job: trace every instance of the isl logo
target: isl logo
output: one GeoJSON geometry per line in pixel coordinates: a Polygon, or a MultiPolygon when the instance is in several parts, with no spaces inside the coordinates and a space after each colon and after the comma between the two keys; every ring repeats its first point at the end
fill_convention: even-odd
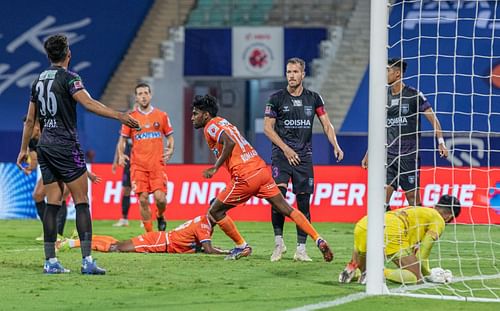
{"type": "Polygon", "coordinates": [[[274,59],[272,51],[268,46],[262,43],[254,43],[246,48],[243,54],[243,60],[245,64],[246,69],[251,72],[255,74],[261,74],[265,73],[271,69],[274,59]]]}

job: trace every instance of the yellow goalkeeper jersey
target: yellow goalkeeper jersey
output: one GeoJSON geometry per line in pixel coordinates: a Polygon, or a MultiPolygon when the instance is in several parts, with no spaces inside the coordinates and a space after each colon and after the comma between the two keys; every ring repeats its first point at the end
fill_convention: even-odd
{"type": "Polygon", "coordinates": [[[403,221],[408,231],[408,236],[411,247],[421,242],[426,233],[429,232],[435,241],[441,235],[445,227],[445,221],[436,209],[431,208],[421,207],[409,207],[388,212],[393,214],[403,221]]]}

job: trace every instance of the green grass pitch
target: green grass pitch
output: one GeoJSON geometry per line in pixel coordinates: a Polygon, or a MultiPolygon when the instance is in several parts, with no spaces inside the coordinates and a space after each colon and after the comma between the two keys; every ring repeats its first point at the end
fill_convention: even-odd
{"type": "MultiPolygon", "coordinates": [[[[316,223],[317,230],[329,241],[336,255],[333,263],[325,263],[312,241],[308,241],[308,252],[314,261],[310,263],[297,263],[292,260],[295,247],[295,225],[286,222],[285,238],[289,250],[281,262],[271,263],[269,259],[274,242],[271,223],[237,222],[241,232],[253,248],[253,256],[236,261],[224,261],[222,256],[158,254],[93,253],[99,264],[109,271],[106,276],[83,276],[79,274],[80,262],[80,249],[59,253],[58,257],[72,272],[66,275],[42,275],[43,251],[42,243],[33,239],[41,233],[41,223],[34,220],[1,220],[0,225],[0,310],[231,310],[283,310],[333,300],[365,290],[358,284],[339,285],[337,281],[338,275],[351,256],[353,224],[316,223]]],[[[334,310],[448,310],[499,310],[500,303],[459,302],[387,296],[364,299],[339,306],[334,310]]],[[[439,245],[442,255],[451,257],[441,262],[457,274],[461,268],[464,275],[474,275],[477,270],[477,260],[463,261],[458,268],[458,261],[452,259],[457,247],[464,247],[464,256],[481,256],[491,261],[500,259],[500,246],[473,243],[472,226],[457,226],[457,235],[461,243],[446,242],[439,245]]],[[[94,221],[94,234],[113,235],[119,239],[126,239],[143,233],[136,220],[127,228],[114,228],[111,221],[94,221]]],[[[476,241],[488,237],[487,230],[497,230],[492,233],[495,240],[500,242],[500,233],[497,227],[476,226],[474,233],[476,241]]],[[[229,249],[233,243],[216,227],[213,239],[215,245],[229,249]]],[[[455,289],[460,290],[469,286],[481,288],[481,282],[457,284],[455,289]]],[[[454,230],[447,230],[442,240],[453,241],[454,230]]],[[[487,286],[500,288],[500,279],[486,281],[487,286]]],[[[70,234],[75,226],[73,220],[66,224],[66,233],[70,234]]],[[[483,266],[494,266],[483,271],[492,274],[498,262],[483,266]]],[[[168,230],[173,228],[180,222],[168,222],[168,230]]],[[[436,248],[433,253],[434,263],[439,259],[436,248]]],[[[490,297],[491,293],[474,293],[490,297]]],[[[446,293],[446,288],[439,292],[446,293]]]]}

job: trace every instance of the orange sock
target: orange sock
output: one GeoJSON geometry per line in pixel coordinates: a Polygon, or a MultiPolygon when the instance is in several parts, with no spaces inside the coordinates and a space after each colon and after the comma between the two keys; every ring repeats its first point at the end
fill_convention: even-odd
{"type": "Polygon", "coordinates": [[[234,241],[236,245],[241,245],[245,244],[245,240],[243,238],[240,234],[232,219],[227,215],[223,218],[223,219],[217,222],[217,223],[223,232],[234,241]]]}
{"type": "Polygon", "coordinates": [[[151,220],[145,221],[143,220],[142,222],[144,226],[145,231],[148,232],[153,232],[153,225],[151,220]]]}
{"type": "Polygon", "coordinates": [[[110,248],[111,245],[116,243],[118,240],[110,236],[93,236],[92,241],[92,250],[94,250],[102,252],[108,252],[110,248]]]}
{"type": "Polygon", "coordinates": [[[318,233],[304,215],[303,213],[299,211],[294,209],[291,213],[289,217],[294,221],[299,228],[310,236],[315,242],[320,236],[318,233]]]}

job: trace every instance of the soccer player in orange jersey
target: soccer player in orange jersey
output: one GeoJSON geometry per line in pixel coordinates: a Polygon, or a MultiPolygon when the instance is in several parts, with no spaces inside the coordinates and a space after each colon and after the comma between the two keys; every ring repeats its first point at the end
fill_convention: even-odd
{"type": "Polygon", "coordinates": [[[264,198],[278,211],[284,215],[289,217],[305,232],[315,240],[318,247],[322,253],[325,261],[333,260],[333,255],[327,243],[318,233],[304,215],[299,211],[292,208],[286,201],[275,183],[267,166],[257,152],[239,132],[237,128],[225,119],[217,116],[218,105],[214,96],[207,95],[203,96],[196,96],[193,103],[192,118],[193,126],[197,129],[203,128],[207,143],[217,159],[213,166],[203,171],[203,176],[210,179],[221,166],[226,166],[231,176],[231,181],[210,206],[209,215],[237,245],[225,259],[238,259],[251,254],[251,249],[240,234],[231,218],[225,213],[230,209],[249,200],[253,196],[264,198]]]}
{"type": "Polygon", "coordinates": [[[174,150],[174,145],[173,130],[167,113],[159,110],[151,105],[151,101],[152,95],[150,85],[143,83],[139,83],[135,89],[135,96],[137,107],[130,115],[137,119],[141,128],[133,128],[123,125],[121,132],[122,136],[119,145],[119,165],[125,165],[126,161],[130,161],[131,171],[132,190],[138,195],[140,203],[140,210],[141,216],[146,232],[153,231],[151,216],[151,211],[149,205],[149,194],[153,193],[158,210],[157,211],[158,231],[166,231],[166,222],[163,215],[166,207],[166,192],[167,176],[164,169],[164,165],[170,160],[174,150]],[[124,154],[125,146],[125,142],[129,137],[132,141],[132,151],[130,159],[124,154]],[[163,137],[167,136],[167,145],[164,151],[163,137]]]}
{"type": "MultiPolygon", "coordinates": [[[[110,236],[98,236],[96,235],[92,237],[92,249],[97,251],[106,252],[125,252],[148,253],[193,253],[201,251],[208,254],[227,254],[230,252],[212,246],[211,241],[214,223],[206,216],[199,216],[182,224],[175,229],[167,232],[163,231],[149,232],[128,240],[120,241],[110,236]]],[[[78,247],[80,246],[79,241],[67,239],[57,243],[57,248],[61,250],[78,247]]]]}

